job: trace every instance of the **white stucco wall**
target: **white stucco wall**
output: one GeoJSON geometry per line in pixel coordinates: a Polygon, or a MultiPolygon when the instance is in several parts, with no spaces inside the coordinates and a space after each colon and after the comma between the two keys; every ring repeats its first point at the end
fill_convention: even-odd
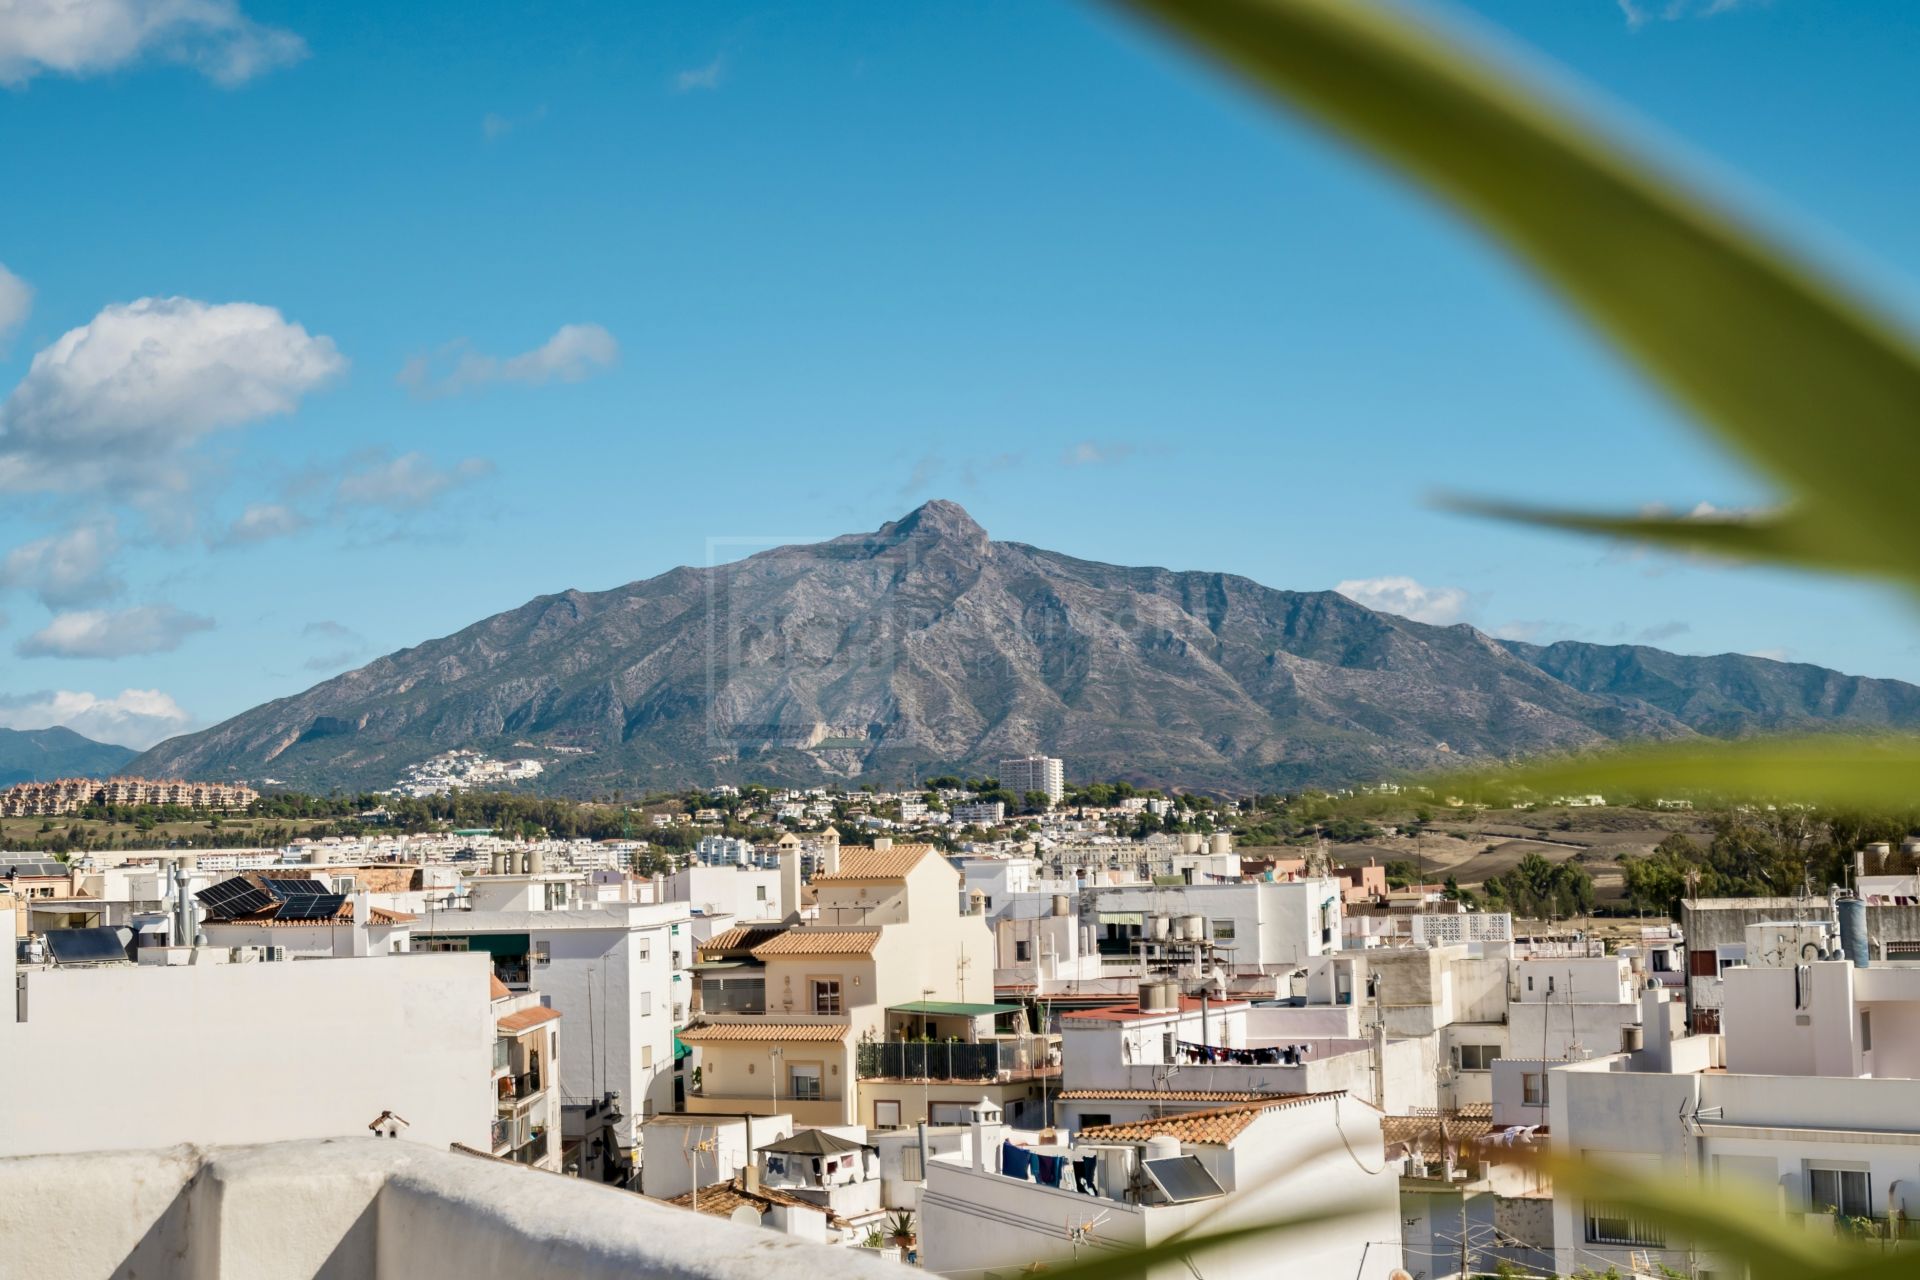
{"type": "Polygon", "coordinates": [[[182,1142],[238,1143],[360,1134],[385,1109],[408,1120],[407,1139],[441,1147],[456,1142],[489,1149],[492,1048],[496,1034],[490,1007],[485,956],[442,954],[236,965],[147,966],[23,971],[25,1022],[0,1015],[0,1056],[11,1097],[40,1102],[0,1109],[0,1155],[167,1146],[182,1142]]]}

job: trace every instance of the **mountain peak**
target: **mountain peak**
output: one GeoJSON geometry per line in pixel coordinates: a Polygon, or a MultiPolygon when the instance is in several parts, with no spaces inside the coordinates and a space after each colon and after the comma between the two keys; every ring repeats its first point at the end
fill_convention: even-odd
{"type": "Polygon", "coordinates": [[[983,546],[989,541],[986,531],[958,504],[944,499],[935,499],[927,502],[901,518],[883,525],[879,531],[881,536],[892,538],[914,537],[941,540],[951,540],[983,546]]]}

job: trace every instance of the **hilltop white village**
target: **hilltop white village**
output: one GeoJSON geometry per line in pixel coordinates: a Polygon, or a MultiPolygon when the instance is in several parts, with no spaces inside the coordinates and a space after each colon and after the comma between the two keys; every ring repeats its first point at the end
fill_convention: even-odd
{"type": "MultiPolygon", "coordinates": [[[[18,1100],[0,1119],[0,1219],[8,1274],[130,1274],[150,1249],[210,1248],[240,1275],[323,1274],[330,1258],[419,1259],[441,1275],[447,1236],[494,1239],[469,1274],[518,1275],[537,1258],[566,1257],[568,1274],[613,1275],[659,1265],[660,1233],[690,1232],[734,1252],[770,1232],[780,1267],[815,1268],[810,1248],[845,1250],[845,1266],[912,1266],[955,1277],[1003,1276],[1318,1207],[1326,1223],[1208,1253],[1207,1277],[1713,1274],[1719,1263],[1606,1202],[1558,1191],[1534,1157],[1549,1153],[1745,1182],[1818,1231],[1901,1230],[1920,1193],[1920,1138],[1903,1119],[1920,1096],[1920,890],[1910,877],[1867,877],[1824,898],[1687,900],[1679,923],[1612,946],[1574,931],[1521,937],[1508,914],[1470,911],[1429,884],[1390,888],[1380,865],[1337,866],[1324,845],[1290,859],[1244,858],[1224,830],[1128,837],[1129,821],[1171,800],[1133,795],[1104,808],[1065,805],[1064,763],[1037,755],[998,763],[1001,786],[1043,802],[1019,816],[960,787],[898,794],[774,789],[752,799],[786,834],[760,843],[709,831],[679,858],[649,858],[650,840],[512,839],[481,830],[304,840],[284,847],[0,857],[0,900],[16,925],[0,1054],[18,1100]],[[314,1184],[311,1228],[262,1243],[243,1228],[297,1169],[314,1184]],[[78,1239],[53,1229],[60,1189],[82,1180],[112,1226],[78,1239]],[[836,813],[866,832],[857,845],[824,820],[836,813]]],[[[654,815],[650,826],[717,826],[741,793],[721,786],[694,812],[654,815]]],[[[454,784],[486,761],[453,759],[424,772],[454,784]]],[[[203,792],[204,806],[237,805],[238,793],[203,792]]]]}

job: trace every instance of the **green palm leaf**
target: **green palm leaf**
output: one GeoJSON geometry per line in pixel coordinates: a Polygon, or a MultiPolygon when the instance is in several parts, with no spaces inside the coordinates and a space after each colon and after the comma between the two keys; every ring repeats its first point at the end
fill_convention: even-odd
{"type": "MultiPolygon", "coordinates": [[[[1558,290],[1653,380],[1762,468],[1795,502],[1804,536],[1787,543],[1746,535],[1742,547],[1751,555],[1920,579],[1920,526],[1900,520],[1908,478],[1920,463],[1920,351],[1913,338],[1846,291],[1521,83],[1511,72],[1388,5],[1347,0],[1113,0],[1172,29],[1256,85],[1383,156],[1465,210],[1558,290]]],[[[1724,531],[1662,526],[1660,541],[1725,552],[1731,540],[1724,531]]],[[[1623,518],[1607,523],[1608,533],[1652,533],[1623,518]]],[[[1593,518],[1564,517],[1561,527],[1586,528],[1593,518]]]]}
{"type": "Polygon", "coordinates": [[[1785,738],[1760,738],[1732,741],[1694,739],[1527,762],[1509,767],[1462,772],[1430,781],[1435,790],[1471,798],[1508,796],[1522,789],[1540,794],[1587,793],[1650,797],[1687,795],[1722,801],[1773,800],[1873,811],[1904,807],[1912,802],[1916,778],[1920,778],[1920,739],[1824,734],[1785,738]]]}

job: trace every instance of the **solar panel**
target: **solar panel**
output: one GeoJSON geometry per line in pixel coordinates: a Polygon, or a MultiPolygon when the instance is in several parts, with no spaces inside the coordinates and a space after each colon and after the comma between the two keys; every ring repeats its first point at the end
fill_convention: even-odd
{"type": "Polygon", "coordinates": [[[218,919],[227,919],[259,913],[274,905],[274,898],[241,877],[233,877],[197,892],[195,896],[206,906],[211,916],[218,919]]]}
{"type": "Polygon", "coordinates": [[[309,878],[281,878],[261,877],[261,884],[267,891],[283,901],[291,898],[305,896],[322,896],[331,892],[330,887],[321,881],[309,878]]]}
{"type": "Polygon", "coordinates": [[[81,965],[128,961],[128,955],[118,929],[109,927],[51,930],[44,935],[47,950],[57,965],[81,965]]]}
{"type": "Polygon", "coordinates": [[[303,895],[283,902],[276,916],[279,921],[300,920],[327,920],[337,915],[346,900],[345,895],[336,894],[316,895],[303,895]]]}
{"type": "Polygon", "coordinates": [[[1142,1161],[1142,1167],[1157,1188],[1173,1203],[1183,1203],[1223,1196],[1225,1192],[1204,1165],[1194,1155],[1142,1161]]]}

